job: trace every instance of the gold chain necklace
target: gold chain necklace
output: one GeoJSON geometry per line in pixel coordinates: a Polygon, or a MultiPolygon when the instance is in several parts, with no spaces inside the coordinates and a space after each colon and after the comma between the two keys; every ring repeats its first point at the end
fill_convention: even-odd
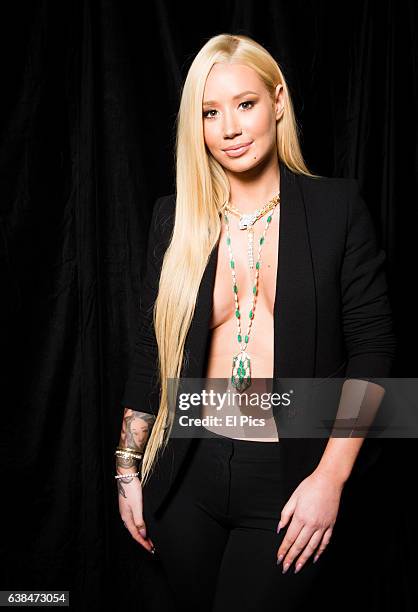
{"type": "Polygon", "coordinates": [[[253,213],[242,214],[238,209],[232,206],[228,202],[224,205],[224,209],[239,217],[239,230],[247,230],[248,244],[247,248],[249,268],[252,270],[254,266],[253,244],[254,242],[254,226],[257,220],[264,216],[268,212],[274,209],[280,200],[280,190],[277,195],[276,195],[260,209],[256,209],[253,213]]]}

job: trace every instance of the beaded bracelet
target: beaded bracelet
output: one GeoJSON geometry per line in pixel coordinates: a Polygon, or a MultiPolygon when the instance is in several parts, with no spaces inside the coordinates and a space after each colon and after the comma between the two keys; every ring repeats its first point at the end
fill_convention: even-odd
{"type": "Polygon", "coordinates": [[[135,476],[139,475],[141,473],[138,471],[134,473],[122,474],[116,475],[114,476],[116,479],[128,477],[135,476]]]}

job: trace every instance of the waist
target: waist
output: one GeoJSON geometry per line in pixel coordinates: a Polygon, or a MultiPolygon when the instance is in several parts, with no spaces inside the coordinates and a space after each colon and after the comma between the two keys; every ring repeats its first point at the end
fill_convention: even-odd
{"type": "Polygon", "coordinates": [[[210,430],[208,430],[208,436],[199,439],[199,446],[208,450],[212,449],[214,453],[219,448],[225,449],[229,451],[233,451],[234,455],[251,458],[263,458],[274,459],[278,458],[281,451],[279,442],[270,439],[261,441],[256,441],[245,439],[233,438],[228,436],[224,436],[210,430]]]}

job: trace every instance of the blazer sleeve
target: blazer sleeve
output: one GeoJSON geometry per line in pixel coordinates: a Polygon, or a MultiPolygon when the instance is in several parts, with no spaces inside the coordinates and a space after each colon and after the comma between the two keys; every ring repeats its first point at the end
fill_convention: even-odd
{"type": "Polygon", "coordinates": [[[162,263],[162,255],[161,248],[163,244],[162,235],[161,212],[165,199],[164,195],[156,200],[153,210],[148,238],[145,273],[141,284],[138,316],[136,321],[134,346],[124,390],[121,401],[123,407],[129,407],[135,410],[154,414],[158,413],[160,394],[160,385],[158,369],[158,349],[153,322],[153,307],[158,294],[158,289],[162,263]]]}
{"type": "Polygon", "coordinates": [[[396,352],[396,340],[393,330],[392,313],[388,295],[388,289],[384,266],[386,256],[384,251],[379,248],[375,229],[371,215],[360,193],[358,180],[350,178],[348,205],[346,241],[341,276],[341,286],[343,330],[348,357],[348,361],[345,376],[351,378],[389,377],[396,352]]]}

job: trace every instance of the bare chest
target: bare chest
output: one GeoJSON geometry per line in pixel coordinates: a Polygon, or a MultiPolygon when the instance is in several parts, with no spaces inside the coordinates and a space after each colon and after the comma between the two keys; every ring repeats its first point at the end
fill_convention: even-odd
{"type": "MultiPolygon", "coordinates": [[[[276,294],[279,245],[279,211],[276,207],[261,249],[258,289],[247,350],[255,358],[254,362],[259,367],[252,373],[253,377],[273,377],[274,305],[276,294]]],[[[238,352],[240,346],[237,339],[238,329],[229,251],[226,241],[227,235],[224,220],[218,246],[218,254],[213,295],[213,309],[210,322],[211,338],[210,356],[207,377],[228,377],[233,352],[238,352]]],[[[240,320],[243,340],[248,331],[249,315],[252,305],[256,270],[255,265],[258,258],[259,241],[263,233],[267,217],[266,215],[257,221],[254,227],[253,254],[254,268],[249,268],[247,230],[239,230],[237,217],[230,216],[231,251],[235,264],[235,273],[238,290],[237,296],[241,315],[240,320]]]]}

